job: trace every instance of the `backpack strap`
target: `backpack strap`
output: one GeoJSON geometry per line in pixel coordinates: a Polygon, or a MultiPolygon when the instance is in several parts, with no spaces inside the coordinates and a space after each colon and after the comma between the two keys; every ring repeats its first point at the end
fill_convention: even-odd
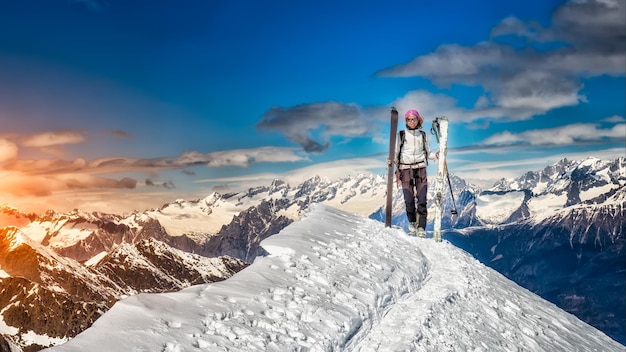
{"type": "Polygon", "coordinates": [[[425,158],[425,162],[428,167],[428,153],[426,147],[426,133],[422,130],[420,129],[419,131],[421,132],[423,141],[423,150],[425,158]]]}
{"type": "Polygon", "coordinates": [[[398,149],[397,158],[399,164],[400,162],[400,158],[403,145],[405,141],[405,130],[400,130],[402,131],[399,131],[400,140],[400,144],[398,149]]]}

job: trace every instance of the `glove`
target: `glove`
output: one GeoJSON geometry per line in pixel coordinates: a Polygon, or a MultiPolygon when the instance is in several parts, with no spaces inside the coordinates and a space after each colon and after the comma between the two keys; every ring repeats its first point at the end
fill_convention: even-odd
{"type": "Polygon", "coordinates": [[[399,188],[400,186],[401,188],[402,183],[401,178],[401,173],[399,169],[396,169],[395,175],[396,177],[396,182],[399,188]]]}

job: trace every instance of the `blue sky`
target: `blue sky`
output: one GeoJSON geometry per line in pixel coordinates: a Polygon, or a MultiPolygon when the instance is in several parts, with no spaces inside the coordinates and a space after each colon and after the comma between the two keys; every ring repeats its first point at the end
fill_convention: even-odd
{"type": "Polygon", "coordinates": [[[216,189],[238,189],[277,177],[334,176],[362,170],[384,174],[391,105],[403,113],[416,108],[424,115],[426,131],[434,117],[444,115],[450,119],[449,171],[486,187],[498,178],[519,176],[522,171],[540,169],[565,157],[576,159],[592,156],[609,159],[625,156],[626,7],[624,0],[528,1],[370,1],[190,1],[2,0],[0,10],[0,202],[39,212],[42,208],[99,210],[117,212],[148,209],[177,198],[201,198],[216,189]]]}

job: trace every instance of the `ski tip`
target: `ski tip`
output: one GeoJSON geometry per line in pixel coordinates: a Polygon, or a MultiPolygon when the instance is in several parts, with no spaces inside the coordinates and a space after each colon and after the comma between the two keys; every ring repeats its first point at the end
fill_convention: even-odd
{"type": "Polygon", "coordinates": [[[397,112],[397,109],[396,108],[392,106],[391,109],[392,112],[397,112]]]}

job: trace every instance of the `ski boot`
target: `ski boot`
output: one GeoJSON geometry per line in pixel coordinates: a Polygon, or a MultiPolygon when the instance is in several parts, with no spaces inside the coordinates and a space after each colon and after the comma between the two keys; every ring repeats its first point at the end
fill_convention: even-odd
{"type": "Polygon", "coordinates": [[[426,233],[424,229],[420,227],[416,229],[416,233],[418,237],[423,238],[427,237],[426,236],[426,233]]]}
{"type": "Polygon", "coordinates": [[[416,236],[417,234],[417,223],[415,222],[410,222],[409,225],[409,236],[416,236]]]}

